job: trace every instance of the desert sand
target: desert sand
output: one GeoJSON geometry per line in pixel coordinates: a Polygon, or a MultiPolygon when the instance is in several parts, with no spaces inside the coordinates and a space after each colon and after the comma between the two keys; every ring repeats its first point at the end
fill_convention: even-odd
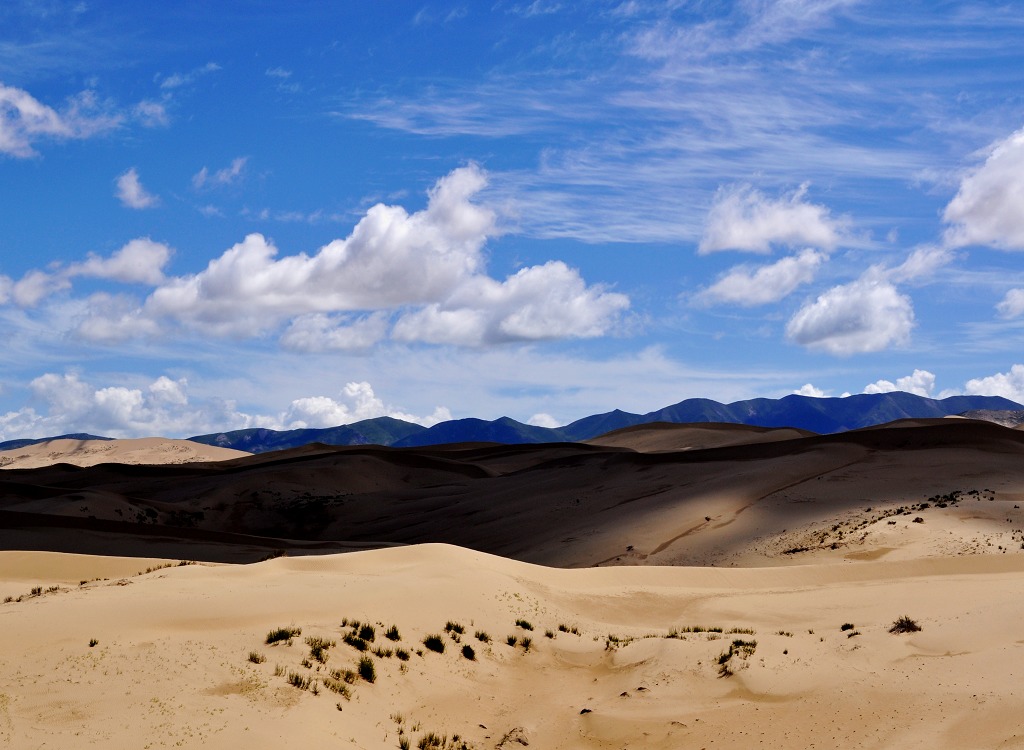
{"type": "Polygon", "coordinates": [[[208,461],[219,461],[251,455],[245,452],[205,445],[186,440],[155,438],[96,440],[55,439],[17,449],[0,451],[0,469],[23,469],[43,467],[59,463],[64,463],[76,466],[91,466],[103,463],[112,463],[141,465],[175,464],[208,461]]]}
{"type": "Polygon", "coordinates": [[[1024,434],[1008,428],[964,420],[933,420],[823,437],[695,428],[635,430],[607,437],[604,445],[470,446],[400,451],[319,447],[190,466],[10,470],[1,484],[0,620],[8,647],[0,651],[0,747],[337,747],[748,748],[752,747],[965,748],[1024,747],[1017,694],[1024,666],[1019,623],[1024,621],[1024,434]],[[266,519],[315,506],[321,523],[289,527],[329,532],[273,538],[256,534],[257,501],[266,519]],[[208,508],[209,514],[187,526],[173,526],[173,510],[208,508]],[[899,617],[910,616],[920,631],[889,633],[899,617]],[[300,629],[289,642],[266,643],[277,629],[300,629]],[[375,630],[365,653],[355,637],[367,623],[375,630]],[[423,642],[433,634],[445,648],[438,654],[423,642]],[[247,565],[208,562],[265,557],[247,565]],[[145,520],[124,520],[142,507],[145,520]]]}

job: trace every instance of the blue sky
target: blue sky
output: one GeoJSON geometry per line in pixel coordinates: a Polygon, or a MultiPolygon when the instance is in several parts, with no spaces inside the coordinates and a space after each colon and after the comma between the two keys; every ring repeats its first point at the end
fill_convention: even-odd
{"type": "Polygon", "coordinates": [[[986,392],[1024,401],[1024,99],[1024,10],[1014,3],[805,0],[428,3],[180,2],[157,8],[151,3],[9,0],[0,6],[0,313],[6,336],[0,359],[0,439],[84,431],[116,436],[185,435],[250,426],[327,426],[388,413],[427,424],[449,417],[513,418],[551,426],[615,407],[643,413],[696,395],[721,400],[903,389],[931,396],[986,392]]]}

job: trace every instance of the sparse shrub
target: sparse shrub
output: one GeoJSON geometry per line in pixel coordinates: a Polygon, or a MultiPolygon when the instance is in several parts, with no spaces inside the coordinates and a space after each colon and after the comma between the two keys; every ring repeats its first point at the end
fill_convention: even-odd
{"type": "Polygon", "coordinates": [[[310,691],[314,696],[319,695],[319,685],[318,681],[314,680],[311,685],[310,691]]]}
{"type": "Polygon", "coordinates": [[[854,630],[847,633],[847,637],[850,638],[861,635],[860,634],[860,632],[856,630],[854,630]]]}
{"type": "Polygon", "coordinates": [[[391,625],[385,632],[385,637],[390,640],[396,642],[401,639],[399,631],[396,625],[391,625]]]}
{"type": "Polygon", "coordinates": [[[371,683],[375,682],[376,676],[373,660],[367,656],[362,656],[358,665],[358,672],[360,677],[367,682],[371,683]]]}
{"type": "Polygon", "coordinates": [[[550,629],[546,629],[545,632],[545,637],[550,638],[548,639],[553,639],[555,636],[554,632],[550,629]]]}
{"type": "Polygon", "coordinates": [[[287,682],[297,688],[305,690],[309,688],[310,684],[310,678],[299,673],[295,672],[289,672],[287,682]]]}
{"type": "Polygon", "coordinates": [[[348,633],[343,637],[343,641],[347,644],[359,651],[364,651],[368,650],[369,646],[367,642],[353,633],[348,633]]]}
{"type": "Polygon", "coordinates": [[[361,626],[358,630],[358,637],[363,640],[369,642],[373,642],[375,639],[375,628],[371,625],[367,624],[361,626]]]}
{"type": "Polygon", "coordinates": [[[517,636],[513,635],[509,635],[506,639],[507,645],[514,647],[517,645],[518,640],[517,636]]]}
{"type": "Polygon", "coordinates": [[[392,657],[393,653],[392,649],[386,649],[382,647],[379,647],[372,650],[372,653],[379,658],[388,658],[392,657]]]}
{"type": "Polygon", "coordinates": [[[305,639],[306,644],[310,646],[310,657],[322,664],[327,662],[328,657],[327,650],[336,645],[334,641],[329,640],[319,637],[311,637],[305,639]]]}
{"type": "Polygon", "coordinates": [[[515,625],[526,630],[531,631],[534,629],[532,624],[528,621],[520,618],[515,621],[515,625]]]}
{"type": "Polygon", "coordinates": [[[922,629],[917,622],[912,619],[908,616],[904,615],[895,620],[892,626],[890,627],[889,632],[893,634],[901,634],[921,631],[922,629]]]}
{"type": "Polygon", "coordinates": [[[463,657],[471,661],[475,661],[475,652],[473,648],[469,644],[465,644],[462,648],[461,652],[463,657]]]}
{"type": "Polygon", "coordinates": [[[461,635],[465,632],[464,626],[458,623],[452,621],[448,621],[445,626],[445,631],[449,633],[455,633],[461,635]]]}
{"type": "Polygon", "coordinates": [[[399,745],[400,750],[410,750],[410,741],[407,736],[403,736],[399,738],[399,745]]]}
{"type": "MultiPolygon", "coordinates": [[[[261,664],[265,662],[266,658],[263,654],[259,652],[254,650],[249,652],[248,657],[249,661],[255,664],[261,664]]],[[[95,641],[90,641],[90,645],[95,645],[95,641]]]]}
{"type": "Polygon", "coordinates": [[[484,643],[491,643],[491,638],[487,632],[481,630],[477,630],[474,635],[477,640],[484,643]]]}
{"type": "Polygon", "coordinates": [[[521,640],[521,644],[525,652],[529,652],[532,646],[532,638],[526,637],[521,640]]]}
{"type": "Polygon", "coordinates": [[[776,635],[788,637],[793,637],[793,636],[792,632],[787,631],[783,630],[776,631],[776,635]]]}
{"type": "Polygon", "coordinates": [[[840,627],[841,631],[847,631],[851,630],[855,628],[855,625],[851,623],[845,623],[840,627]]]}
{"type": "Polygon", "coordinates": [[[301,666],[308,669],[312,668],[312,663],[308,658],[304,658],[300,663],[301,666]]]}
{"type": "Polygon", "coordinates": [[[347,685],[339,679],[333,676],[331,677],[323,678],[324,687],[333,692],[340,695],[347,700],[351,700],[351,692],[347,685]]]}
{"type": "Polygon", "coordinates": [[[42,593],[42,587],[40,586],[38,587],[33,587],[31,590],[31,596],[40,596],[42,593]]]}
{"type": "MultiPolygon", "coordinates": [[[[95,647],[99,642],[96,638],[91,638],[88,644],[90,648],[95,647]]],[[[250,655],[250,660],[251,658],[251,653],[250,655]]]]}
{"type": "Polygon", "coordinates": [[[443,638],[439,635],[428,635],[423,641],[424,646],[430,650],[439,653],[443,653],[445,649],[445,644],[443,638]]]}
{"type": "Polygon", "coordinates": [[[285,667],[279,664],[275,665],[274,676],[283,676],[285,673],[285,667]]]}
{"type": "Polygon", "coordinates": [[[429,732],[421,737],[418,743],[419,750],[439,750],[444,747],[447,742],[447,736],[440,736],[433,732],[429,732]]]}
{"type": "Polygon", "coordinates": [[[301,628],[293,627],[282,627],[270,631],[266,637],[266,644],[273,644],[284,641],[289,643],[295,637],[301,634],[301,628]]]}
{"type": "Polygon", "coordinates": [[[404,662],[409,660],[410,656],[408,651],[404,649],[399,648],[395,650],[395,656],[400,660],[404,662]]]}

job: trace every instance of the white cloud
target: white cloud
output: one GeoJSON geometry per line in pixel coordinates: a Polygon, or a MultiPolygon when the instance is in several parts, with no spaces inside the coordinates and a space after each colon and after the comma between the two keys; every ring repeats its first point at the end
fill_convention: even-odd
{"type": "Polygon", "coordinates": [[[125,283],[138,283],[156,286],[164,280],[163,269],[169,261],[173,251],[166,245],[147,238],[137,238],[127,243],[108,258],[104,258],[91,254],[86,261],[68,266],[67,276],[85,276],[113,280],[125,283]]]}
{"type": "Polygon", "coordinates": [[[1007,373],[997,373],[993,375],[970,380],[965,384],[964,391],[967,395],[981,395],[1000,396],[1024,404],[1024,364],[1014,364],[1007,373]]]}
{"type": "Polygon", "coordinates": [[[956,255],[946,247],[924,246],[915,249],[900,266],[890,269],[883,269],[879,266],[879,272],[885,274],[889,280],[896,283],[914,281],[924,279],[932,275],[938,270],[953,261],[956,255]]]}
{"type": "Polygon", "coordinates": [[[67,278],[60,274],[52,274],[36,270],[27,272],[24,277],[13,285],[10,295],[14,302],[21,307],[33,307],[46,297],[70,287],[71,285],[67,278]]]}
{"type": "Polygon", "coordinates": [[[234,403],[211,398],[194,404],[188,395],[188,381],[162,375],[147,384],[95,387],[75,372],[62,374],[47,373],[32,380],[29,387],[36,405],[0,415],[0,439],[53,436],[73,432],[83,432],[118,438],[155,435],[179,437],[218,431],[259,426],[275,429],[292,429],[306,427],[329,427],[382,416],[388,416],[428,426],[451,418],[448,408],[438,407],[427,417],[409,414],[384,403],[367,382],[351,382],[345,385],[338,400],[321,396],[295,398],[285,411],[275,414],[249,414],[238,411],[234,403]]]}
{"type": "Polygon", "coordinates": [[[606,291],[602,286],[587,286],[576,270],[559,261],[551,261],[541,266],[525,268],[501,282],[481,275],[466,281],[443,302],[432,304],[419,311],[403,315],[394,326],[393,335],[397,340],[474,346],[515,341],[526,341],[575,337],[584,338],[602,335],[612,327],[630,303],[625,295],[606,291]]]}
{"type": "Polygon", "coordinates": [[[799,189],[778,199],[771,199],[749,185],[740,185],[719,189],[708,215],[698,251],[702,254],[723,250],[741,250],[769,254],[773,245],[793,246],[806,245],[831,250],[842,240],[847,224],[846,220],[833,218],[827,207],[803,201],[809,185],[804,184],[799,189]]]}
{"type": "Polygon", "coordinates": [[[249,157],[239,157],[232,160],[229,166],[210,173],[209,169],[205,166],[192,177],[193,188],[200,189],[207,185],[218,186],[224,186],[233,184],[242,178],[249,157]]]}
{"type": "Polygon", "coordinates": [[[537,413],[530,417],[526,422],[528,425],[549,428],[556,428],[562,425],[554,417],[546,413],[537,413]]]}
{"type": "Polygon", "coordinates": [[[996,306],[997,311],[1002,318],[1009,319],[1013,319],[1024,315],[1024,289],[1016,288],[1008,291],[1004,297],[996,306]]]}
{"type": "Polygon", "coordinates": [[[986,245],[1008,250],[1024,250],[1024,167],[1024,129],[1020,129],[1006,138],[991,145],[985,162],[964,177],[955,196],[945,209],[943,218],[951,225],[945,233],[945,242],[951,246],[986,245]]]}
{"type": "Polygon", "coordinates": [[[866,394],[876,394],[900,391],[909,393],[928,398],[933,398],[936,376],[932,373],[925,370],[915,369],[911,375],[897,379],[895,383],[882,379],[866,386],[862,392],[866,394]]]}
{"type": "Polygon", "coordinates": [[[190,84],[200,77],[220,70],[221,66],[215,62],[210,62],[189,72],[183,73],[175,73],[167,76],[160,80],[160,87],[163,89],[175,89],[190,84]]]}
{"type": "Polygon", "coordinates": [[[136,118],[144,127],[164,127],[170,124],[170,118],[167,112],[166,105],[162,102],[148,100],[144,100],[135,105],[133,111],[136,118]]]}
{"type": "Polygon", "coordinates": [[[377,313],[354,319],[347,316],[334,316],[315,313],[295,318],[281,337],[280,342],[285,349],[302,352],[349,351],[364,351],[369,349],[387,336],[390,321],[386,314],[377,313]]]}
{"type": "Polygon", "coordinates": [[[746,307],[761,305],[777,301],[789,295],[799,286],[812,281],[819,267],[827,258],[826,254],[810,249],[805,249],[796,255],[784,258],[775,263],[752,269],[746,265],[734,267],[712,285],[696,295],[695,300],[706,304],[731,303],[746,307]]]}
{"type": "Polygon", "coordinates": [[[116,182],[117,189],[116,196],[124,206],[135,209],[143,209],[153,207],[159,204],[159,198],[147,192],[141,183],[136,169],[132,167],[117,177],[116,182]]]}
{"type": "Polygon", "coordinates": [[[827,398],[829,393],[816,387],[809,382],[793,392],[794,395],[798,395],[816,398],[827,398]]]}
{"type": "Polygon", "coordinates": [[[800,309],[789,322],[786,329],[787,337],[794,342],[812,349],[818,349],[834,355],[845,355],[878,351],[906,342],[915,323],[914,312],[909,298],[899,293],[896,288],[877,275],[869,272],[855,282],[834,287],[800,309]]]}
{"type": "Polygon", "coordinates": [[[85,91],[68,100],[67,106],[60,112],[40,102],[24,90],[0,84],[0,153],[21,158],[35,156],[38,152],[32,147],[35,141],[45,138],[61,140],[86,138],[115,128],[122,122],[120,117],[100,111],[93,92],[85,91]]]}
{"type": "Polygon", "coordinates": [[[347,383],[341,392],[342,400],[336,400],[325,396],[307,397],[294,400],[281,418],[282,425],[287,429],[331,427],[384,416],[428,426],[452,419],[448,408],[438,406],[430,416],[420,417],[405,413],[387,405],[376,396],[370,384],[364,381],[347,383]]]}
{"type": "Polygon", "coordinates": [[[272,68],[268,68],[264,73],[269,77],[281,79],[286,79],[291,78],[292,72],[279,66],[272,68]]]}
{"type": "Polygon", "coordinates": [[[246,337],[264,335],[289,322],[281,344],[298,351],[363,349],[382,339],[393,314],[399,318],[391,333],[396,340],[467,345],[603,335],[613,326],[630,303],[627,297],[598,286],[587,286],[577,271],[557,261],[523,269],[500,282],[484,274],[483,248],[488,238],[499,234],[495,212],[470,200],[486,183],[485,173],[474,165],[454,170],[430,190],[427,208],[409,215],[402,207],[379,204],[371,207],[346,239],[332,241],[313,255],[278,256],[278,249],[259,233],[250,235],[194,275],[168,279],[155,289],[138,310],[127,312],[128,321],[91,322],[79,329],[86,335],[144,330],[137,323],[146,319],[158,326],[177,325],[223,336],[246,337]]]}

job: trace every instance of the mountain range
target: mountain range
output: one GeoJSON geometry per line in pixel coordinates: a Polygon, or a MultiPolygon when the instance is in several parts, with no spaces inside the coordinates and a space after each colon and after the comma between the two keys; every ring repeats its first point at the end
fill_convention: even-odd
{"type": "Polygon", "coordinates": [[[761,398],[724,404],[710,399],[694,398],[644,414],[635,414],[619,410],[588,416],[561,427],[548,428],[525,424],[507,417],[490,421],[472,418],[445,421],[428,428],[391,417],[381,417],[330,428],[309,428],[281,431],[262,428],[253,428],[195,436],[188,439],[204,444],[256,453],[260,453],[316,443],[332,445],[378,445],[396,447],[416,447],[454,443],[496,443],[517,444],[585,441],[616,429],[655,422],[683,424],[716,422],[765,427],[791,427],[822,434],[848,431],[908,418],[938,418],[972,412],[1021,411],[1024,405],[996,396],[955,396],[938,400],[903,392],[878,394],[862,394],[839,398],[819,398],[791,395],[778,399],[761,398]]]}

